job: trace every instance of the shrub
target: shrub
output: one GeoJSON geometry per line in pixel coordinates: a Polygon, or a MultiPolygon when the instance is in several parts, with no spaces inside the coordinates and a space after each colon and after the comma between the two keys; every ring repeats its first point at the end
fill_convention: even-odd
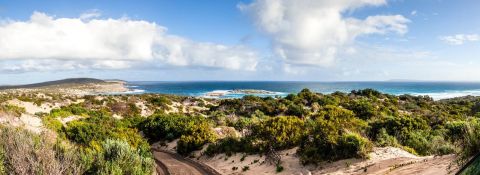
{"type": "Polygon", "coordinates": [[[231,126],[235,128],[237,130],[250,129],[250,128],[253,124],[254,122],[251,118],[241,117],[236,120],[237,121],[231,122],[230,121],[229,126],[231,126]]]}
{"type": "Polygon", "coordinates": [[[176,152],[182,155],[187,155],[191,152],[199,149],[207,142],[201,138],[196,138],[195,136],[187,135],[182,135],[177,143],[176,152]]]}
{"type": "Polygon", "coordinates": [[[444,155],[451,154],[456,152],[456,147],[451,143],[445,140],[444,137],[440,136],[434,136],[431,138],[432,148],[432,153],[436,155],[444,155]]]}
{"type": "Polygon", "coordinates": [[[81,174],[83,170],[74,152],[75,148],[64,147],[59,143],[51,139],[52,135],[51,133],[45,133],[41,135],[34,134],[20,128],[0,126],[0,174],[81,174]]]}
{"type": "Polygon", "coordinates": [[[159,96],[155,97],[151,97],[146,100],[151,104],[155,106],[158,106],[163,108],[167,108],[169,107],[167,106],[172,104],[172,101],[166,97],[164,96],[159,96]]]}
{"type": "Polygon", "coordinates": [[[226,137],[226,138],[220,140],[215,143],[210,144],[207,148],[204,153],[209,156],[213,156],[216,154],[220,153],[224,153],[228,156],[230,156],[236,153],[242,152],[247,153],[257,153],[259,152],[259,148],[257,146],[253,145],[252,141],[245,137],[241,138],[226,137]]]}
{"type": "Polygon", "coordinates": [[[382,93],[378,91],[373,89],[367,88],[368,89],[359,90],[355,90],[351,91],[351,93],[356,95],[368,97],[370,98],[375,97],[381,97],[382,93]]]}
{"type": "Polygon", "coordinates": [[[278,117],[270,118],[266,120],[262,121],[252,129],[252,133],[254,133],[255,137],[271,145],[276,149],[281,149],[290,148],[296,146],[299,142],[304,133],[304,123],[300,118],[294,117],[280,116],[282,117],[278,117]]]}
{"type": "Polygon", "coordinates": [[[91,117],[67,123],[64,131],[66,138],[76,143],[86,146],[93,142],[99,142],[103,141],[107,139],[119,139],[125,141],[135,148],[142,146],[147,145],[147,143],[139,134],[137,129],[131,128],[123,127],[121,121],[116,120],[112,117],[106,116],[91,116],[91,117]]]}
{"type": "Polygon", "coordinates": [[[480,150],[480,119],[470,119],[465,126],[462,139],[460,141],[461,151],[459,154],[457,162],[461,165],[465,164],[471,157],[478,153],[478,150],[480,150]]]}
{"type": "Polygon", "coordinates": [[[22,113],[25,113],[26,111],[26,109],[22,107],[19,107],[14,105],[10,105],[6,104],[7,105],[2,104],[1,106],[0,104],[0,112],[1,112],[12,115],[18,117],[20,117],[22,113]]]}
{"type": "Polygon", "coordinates": [[[351,110],[355,113],[358,118],[365,120],[367,120],[376,116],[378,113],[376,109],[370,101],[363,99],[359,100],[351,101],[352,102],[347,104],[347,109],[351,110]]]}
{"type": "Polygon", "coordinates": [[[63,125],[60,121],[55,118],[54,118],[49,115],[45,115],[41,118],[42,120],[42,122],[46,128],[50,129],[57,132],[61,132],[63,127],[63,125]]]}
{"type": "Polygon", "coordinates": [[[242,171],[247,171],[251,168],[248,166],[244,166],[242,169],[242,171]]]}
{"type": "Polygon", "coordinates": [[[447,131],[446,135],[450,140],[455,141],[461,140],[464,136],[466,127],[468,123],[465,121],[454,121],[450,122],[447,122],[445,125],[445,129],[446,127],[447,131]]]}
{"type": "Polygon", "coordinates": [[[385,128],[381,128],[379,132],[376,137],[376,144],[381,147],[391,146],[394,147],[399,147],[400,145],[395,137],[390,135],[387,133],[385,128]]]}
{"type": "Polygon", "coordinates": [[[407,146],[414,149],[419,155],[430,155],[428,154],[432,153],[432,144],[427,133],[420,131],[416,131],[412,132],[409,132],[404,141],[402,141],[403,145],[407,146]]]}
{"type": "Polygon", "coordinates": [[[404,137],[409,136],[409,133],[415,130],[429,130],[430,128],[425,120],[418,117],[410,116],[396,116],[398,117],[391,116],[387,116],[375,120],[370,123],[369,136],[373,138],[378,135],[380,131],[383,127],[389,135],[398,136],[401,138],[396,138],[401,141],[405,139],[404,137]]]}
{"type": "Polygon", "coordinates": [[[216,140],[216,135],[215,135],[207,122],[200,122],[202,123],[188,125],[190,126],[184,129],[186,129],[185,134],[181,136],[179,141],[177,143],[177,151],[178,153],[183,155],[187,155],[191,152],[199,149],[205,144],[216,140]]]}
{"type": "Polygon", "coordinates": [[[367,127],[367,123],[364,121],[355,117],[354,113],[352,111],[335,106],[328,105],[324,107],[323,107],[319,113],[313,116],[314,119],[315,117],[317,124],[319,121],[331,123],[331,125],[338,129],[338,131],[345,130],[349,130],[359,132],[363,130],[363,129],[367,127]]]}
{"type": "Polygon", "coordinates": [[[114,102],[116,103],[111,103],[107,104],[107,105],[114,114],[117,114],[126,117],[131,117],[140,116],[141,111],[140,110],[134,103],[114,102]]]}
{"type": "Polygon", "coordinates": [[[372,146],[371,142],[367,139],[355,133],[345,132],[345,129],[349,128],[358,128],[358,124],[345,122],[338,122],[342,119],[328,117],[329,120],[322,118],[317,118],[313,126],[313,130],[305,138],[301,140],[300,147],[298,151],[301,160],[303,164],[312,163],[316,163],[327,160],[336,160],[345,158],[360,157],[364,157],[371,150],[372,146]],[[350,127],[343,127],[348,126],[350,127]]]}
{"type": "Polygon", "coordinates": [[[118,175],[125,174],[137,175],[152,174],[154,163],[153,159],[151,154],[142,154],[140,150],[132,148],[127,142],[119,140],[115,140],[107,139],[101,143],[101,149],[93,153],[93,157],[96,158],[91,167],[88,171],[89,174],[103,174],[107,175],[114,174],[118,175]]]}
{"type": "Polygon", "coordinates": [[[287,108],[288,108],[286,112],[287,115],[289,115],[301,117],[305,116],[308,112],[302,105],[295,104],[291,103],[292,104],[289,104],[287,108]]]}
{"type": "Polygon", "coordinates": [[[366,158],[369,152],[371,152],[373,147],[371,142],[366,138],[363,137],[358,134],[354,133],[346,133],[341,136],[338,140],[338,144],[336,149],[338,150],[337,157],[341,158],[357,157],[366,158]]]}
{"type": "Polygon", "coordinates": [[[276,168],[276,172],[279,173],[283,171],[284,169],[284,167],[280,165],[277,165],[276,168]]]}
{"type": "Polygon", "coordinates": [[[68,117],[72,115],[85,116],[89,114],[89,111],[81,106],[80,104],[73,104],[69,106],[62,106],[61,108],[57,109],[52,109],[50,113],[50,116],[54,118],[61,118],[68,117]]]}
{"type": "Polygon", "coordinates": [[[201,132],[197,134],[202,134],[213,135],[210,126],[209,122],[203,117],[191,117],[182,115],[174,114],[161,114],[150,117],[140,124],[140,128],[144,133],[146,137],[153,141],[166,140],[170,141],[179,138],[183,135],[190,135],[199,132],[201,132]]]}

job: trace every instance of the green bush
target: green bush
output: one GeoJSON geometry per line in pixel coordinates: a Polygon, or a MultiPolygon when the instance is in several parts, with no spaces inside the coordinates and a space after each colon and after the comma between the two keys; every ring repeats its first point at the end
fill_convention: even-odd
{"type": "Polygon", "coordinates": [[[302,105],[300,105],[292,103],[287,106],[287,108],[288,108],[286,112],[287,115],[289,115],[301,117],[305,116],[308,112],[302,105]]]}
{"type": "Polygon", "coordinates": [[[414,149],[419,155],[428,155],[432,153],[432,144],[430,139],[428,133],[421,131],[412,131],[414,132],[409,132],[405,139],[402,141],[403,145],[407,146],[414,149]]]}
{"type": "Polygon", "coordinates": [[[252,129],[252,133],[254,133],[255,137],[268,144],[272,145],[274,149],[284,149],[293,147],[297,145],[304,134],[304,122],[297,117],[282,116],[280,117],[275,117],[267,119],[262,121],[252,129]]]}
{"type": "Polygon", "coordinates": [[[115,140],[107,139],[101,143],[101,149],[93,153],[93,157],[96,159],[92,163],[91,167],[88,171],[87,170],[88,174],[111,175],[120,175],[124,174],[137,175],[143,175],[152,174],[154,163],[153,159],[151,154],[144,155],[141,150],[135,149],[130,146],[127,142],[119,140],[115,140]]]}
{"type": "Polygon", "coordinates": [[[276,172],[279,173],[283,171],[284,169],[284,167],[280,165],[277,165],[276,168],[276,172]]]}
{"type": "Polygon", "coordinates": [[[347,109],[352,110],[358,118],[365,120],[367,120],[374,117],[378,115],[378,111],[377,110],[373,105],[373,103],[367,100],[363,99],[359,100],[355,100],[350,103],[347,104],[347,109]]]}
{"type": "Polygon", "coordinates": [[[54,118],[63,118],[68,117],[73,115],[82,116],[87,116],[89,112],[88,110],[83,107],[79,104],[73,104],[69,106],[62,106],[61,108],[57,109],[52,109],[50,113],[50,116],[54,118]]]}
{"type": "Polygon", "coordinates": [[[451,143],[445,140],[444,137],[440,136],[434,136],[431,138],[432,148],[432,153],[436,155],[444,155],[451,154],[455,153],[457,148],[451,143]]]}
{"type": "Polygon", "coordinates": [[[254,122],[251,118],[241,117],[235,121],[231,121],[227,122],[227,125],[233,127],[237,130],[241,130],[239,131],[246,129],[250,129],[250,128],[254,123],[254,122]]]}
{"type": "Polygon", "coordinates": [[[157,106],[165,108],[167,108],[169,104],[170,106],[172,103],[172,101],[168,98],[164,96],[158,96],[154,97],[151,97],[146,100],[151,104],[155,106],[157,106]]]}
{"type": "Polygon", "coordinates": [[[198,117],[190,117],[182,115],[174,114],[169,115],[165,114],[161,114],[159,115],[155,115],[150,117],[140,124],[140,128],[144,133],[146,137],[153,141],[166,140],[170,141],[178,138],[182,135],[186,134],[187,130],[187,126],[192,125],[204,120],[198,117]]]}
{"type": "Polygon", "coordinates": [[[199,149],[206,143],[212,142],[216,140],[216,135],[211,128],[210,123],[203,117],[192,117],[181,115],[172,115],[162,114],[150,117],[140,124],[140,128],[144,133],[147,138],[151,141],[156,141],[165,140],[169,141],[175,139],[180,138],[177,144],[177,152],[181,154],[186,155],[195,150],[199,149]]]}
{"type": "Polygon", "coordinates": [[[395,137],[390,135],[387,133],[385,128],[382,128],[379,132],[376,137],[376,142],[375,142],[377,146],[384,147],[388,146],[397,147],[401,146],[398,141],[395,137]]]}
{"type": "Polygon", "coordinates": [[[367,157],[368,153],[372,151],[373,146],[372,144],[367,138],[363,137],[356,133],[344,133],[338,140],[338,144],[336,149],[338,150],[337,156],[341,158],[348,158],[352,156],[356,157],[365,158],[367,157]]]}
{"type": "Polygon", "coordinates": [[[355,114],[351,111],[350,110],[335,106],[327,105],[320,110],[319,113],[313,116],[316,120],[317,121],[327,121],[331,123],[337,128],[340,130],[349,130],[359,132],[363,130],[367,127],[367,123],[364,121],[355,117],[355,114]]]}
{"type": "Polygon", "coordinates": [[[63,124],[58,120],[49,115],[45,115],[41,117],[42,121],[42,122],[46,128],[50,129],[57,132],[61,132],[63,128],[63,124]]]}
{"type": "Polygon", "coordinates": [[[464,136],[466,127],[467,127],[468,123],[465,121],[450,121],[452,122],[448,122],[444,125],[447,130],[446,136],[451,140],[453,141],[457,141],[461,140],[464,136]]]}
{"type": "Polygon", "coordinates": [[[83,145],[88,145],[92,142],[99,142],[103,141],[107,139],[119,139],[125,141],[135,148],[146,145],[148,145],[146,141],[139,134],[138,130],[135,128],[131,128],[123,127],[121,121],[108,116],[92,116],[87,118],[74,121],[68,123],[64,130],[65,136],[70,140],[76,143],[83,145]]]}
{"type": "Polygon", "coordinates": [[[364,124],[360,123],[356,123],[354,119],[348,120],[348,119],[353,117],[351,113],[339,109],[330,111],[331,113],[322,117],[318,117],[312,125],[312,130],[306,137],[301,140],[300,147],[298,151],[301,160],[303,164],[312,163],[316,163],[329,160],[337,160],[345,158],[360,157],[364,157],[371,150],[372,146],[371,142],[367,139],[357,134],[350,132],[355,129],[347,130],[350,128],[360,128],[358,127],[364,124]],[[347,116],[342,115],[347,113],[351,114],[347,116]],[[342,117],[333,117],[331,116],[344,116],[342,117]]]}
{"type": "Polygon", "coordinates": [[[412,116],[384,116],[386,117],[379,118],[373,121],[369,125],[370,129],[369,130],[369,136],[373,138],[378,135],[381,129],[384,128],[388,134],[394,136],[398,136],[399,141],[404,141],[405,137],[409,136],[409,133],[416,130],[428,130],[431,128],[424,119],[418,117],[412,116]]]}
{"type": "Polygon", "coordinates": [[[215,137],[214,135],[206,135],[195,134],[191,135],[182,135],[177,143],[177,149],[176,147],[177,153],[178,153],[182,155],[187,155],[193,151],[201,149],[204,144],[214,141],[215,137]]]}
{"type": "Polygon", "coordinates": [[[458,160],[457,160],[460,165],[462,165],[466,163],[470,158],[476,154],[477,154],[480,149],[480,119],[474,118],[476,119],[470,119],[465,126],[462,139],[458,142],[460,142],[460,147],[461,152],[459,152],[458,160]]]}
{"type": "Polygon", "coordinates": [[[228,156],[230,156],[236,153],[241,153],[239,152],[248,153],[252,153],[252,154],[260,152],[260,148],[256,145],[254,145],[250,138],[245,138],[247,137],[239,138],[227,137],[209,145],[206,149],[204,153],[205,154],[209,156],[213,156],[220,153],[224,153],[228,156]]]}

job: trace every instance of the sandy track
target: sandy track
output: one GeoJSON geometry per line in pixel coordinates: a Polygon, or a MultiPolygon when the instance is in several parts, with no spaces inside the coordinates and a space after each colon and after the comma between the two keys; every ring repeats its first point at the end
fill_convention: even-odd
{"type": "MultiPolygon", "coordinates": [[[[380,161],[373,164],[368,165],[364,168],[359,168],[352,171],[347,174],[368,175],[366,174],[379,175],[447,175],[455,173],[456,169],[455,168],[449,171],[449,167],[454,159],[454,155],[447,155],[439,157],[433,158],[434,157],[425,158],[408,158],[404,157],[400,158],[396,158],[380,161]]],[[[338,174],[335,172],[329,172],[332,174],[338,174]]]]}
{"type": "Polygon", "coordinates": [[[454,155],[449,155],[445,156],[435,158],[425,159],[424,159],[413,164],[408,165],[397,168],[388,174],[409,175],[415,174],[428,175],[453,174],[457,171],[456,166],[452,167],[451,171],[449,171],[449,167],[452,163],[454,159],[454,155]]]}
{"type": "Polygon", "coordinates": [[[156,170],[158,175],[217,175],[220,173],[213,172],[210,170],[205,169],[202,165],[187,160],[176,154],[171,153],[156,149],[152,149],[153,153],[157,166],[156,170]]]}

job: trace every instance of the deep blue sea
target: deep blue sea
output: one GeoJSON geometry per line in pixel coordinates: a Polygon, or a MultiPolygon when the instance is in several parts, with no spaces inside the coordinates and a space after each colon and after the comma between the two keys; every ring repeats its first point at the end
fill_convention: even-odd
{"type": "Polygon", "coordinates": [[[171,94],[189,96],[197,96],[217,98],[238,98],[246,95],[232,90],[242,90],[249,89],[270,91],[267,93],[252,94],[259,96],[285,96],[291,93],[296,93],[300,91],[304,88],[308,88],[313,91],[323,93],[331,93],[337,91],[348,92],[359,89],[372,88],[385,93],[397,95],[405,94],[418,95],[428,95],[436,99],[442,99],[469,95],[480,96],[480,82],[391,82],[387,81],[383,82],[305,82],[280,81],[205,81],[201,82],[128,82],[128,86],[133,90],[129,93],[152,93],[171,94]]]}

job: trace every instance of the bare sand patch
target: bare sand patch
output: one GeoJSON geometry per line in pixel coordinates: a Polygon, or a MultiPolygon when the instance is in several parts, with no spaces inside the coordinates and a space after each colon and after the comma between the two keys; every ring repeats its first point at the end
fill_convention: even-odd
{"type": "Polygon", "coordinates": [[[224,154],[220,154],[213,157],[203,156],[198,160],[216,169],[223,174],[243,174],[247,175],[272,174],[286,174],[305,175],[314,174],[348,175],[355,174],[361,175],[372,174],[398,174],[402,175],[413,174],[449,174],[448,167],[454,160],[454,155],[450,155],[438,157],[429,156],[425,157],[419,157],[409,153],[401,149],[393,147],[387,147],[383,148],[374,148],[373,152],[369,154],[370,159],[348,159],[331,162],[325,162],[318,165],[309,165],[305,166],[300,163],[299,158],[296,154],[296,148],[279,152],[282,158],[282,165],[285,169],[281,172],[276,172],[276,166],[268,163],[263,155],[247,155],[239,153],[228,157],[224,154]],[[248,171],[242,171],[242,167],[249,167],[248,171]]]}

